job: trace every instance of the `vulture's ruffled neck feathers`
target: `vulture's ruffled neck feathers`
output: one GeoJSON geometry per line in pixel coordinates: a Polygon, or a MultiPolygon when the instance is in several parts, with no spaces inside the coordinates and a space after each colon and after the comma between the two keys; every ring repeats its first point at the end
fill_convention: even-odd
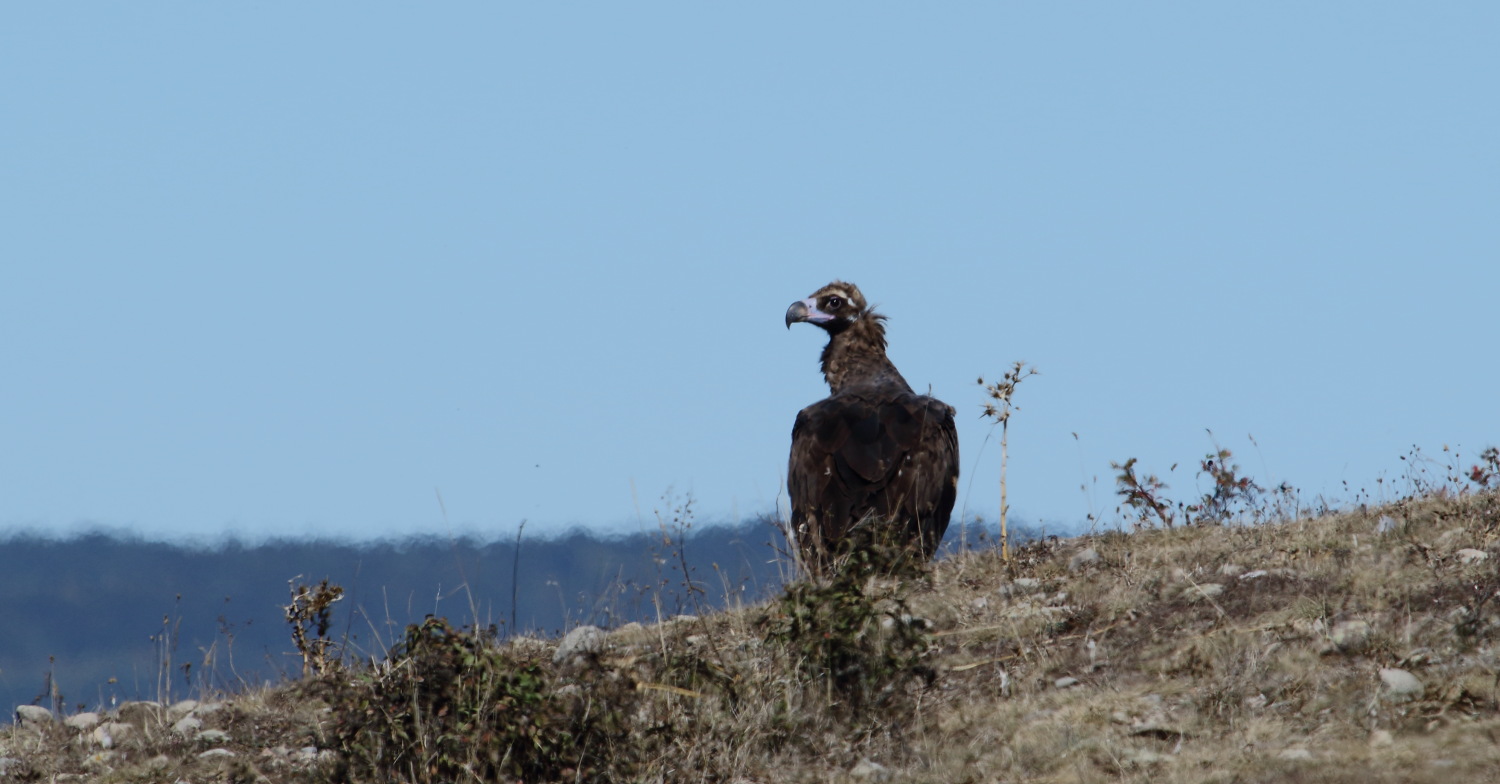
{"type": "Polygon", "coordinates": [[[894,387],[909,394],[912,390],[887,356],[884,323],[886,317],[871,310],[867,310],[842,329],[830,332],[830,340],[821,355],[821,367],[832,394],[837,395],[846,390],[862,387],[894,387]]]}

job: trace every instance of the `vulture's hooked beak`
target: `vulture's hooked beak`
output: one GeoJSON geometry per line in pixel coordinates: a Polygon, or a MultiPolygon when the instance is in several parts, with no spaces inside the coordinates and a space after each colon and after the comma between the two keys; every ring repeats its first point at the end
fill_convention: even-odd
{"type": "Polygon", "coordinates": [[[785,319],[786,327],[789,329],[792,324],[797,322],[806,321],[808,316],[808,306],[802,301],[797,301],[792,304],[786,312],[785,319]]]}
{"type": "Polygon", "coordinates": [[[786,311],[785,322],[788,330],[793,323],[800,322],[808,322],[816,324],[822,324],[832,320],[832,316],[819,310],[814,299],[795,301],[786,311]]]}

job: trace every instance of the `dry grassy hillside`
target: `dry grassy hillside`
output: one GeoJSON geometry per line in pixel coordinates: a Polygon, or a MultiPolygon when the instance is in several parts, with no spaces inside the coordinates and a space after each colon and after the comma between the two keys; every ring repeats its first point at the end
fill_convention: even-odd
{"type": "Polygon", "coordinates": [[[841,578],[820,586],[797,584],[769,605],[571,637],[567,642],[522,640],[504,646],[433,620],[373,666],[339,662],[335,645],[318,654],[315,606],[306,607],[311,678],[202,705],[131,705],[114,715],[53,720],[36,714],[0,732],[1,777],[21,781],[684,781],[1435,782],[1500,780],[1500,615],[1500,496],[1484,493],[1428,495],[1379,508],[1255,526],[1189,526],[1035,543],[1003,562],[995,551],[958,556],[922,572],[874,557],[852,564],[841,578]],[[900,580],[870,575],[896,569],[900,580]]]}

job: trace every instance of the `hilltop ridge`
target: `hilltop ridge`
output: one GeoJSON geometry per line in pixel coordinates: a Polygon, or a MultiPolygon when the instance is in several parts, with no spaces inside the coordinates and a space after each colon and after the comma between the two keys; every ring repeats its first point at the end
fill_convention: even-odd
{"type": "Polygon", "coordinates": [[[35,715],[0,731],[3,773],[18,780],[213,780],[294,782],[403,780],[930,781],[1450,781],[1500,778],[1500,620],[1493,611],[1500,581],[1500,495],[1435,493],[1378,507],[1259,525],[1194,525],[1038,541],[1016,550],[1008,563],[995,551],[961,553],[898,579],[879,576],[886,562],[824,585],[797,583],[769,603],[571,636],[562,641],[524,638],[501,644],[435,620],[412,628],[385,662],[310,661],[309,678],[227,697],[200,717],[196,706],[135,709],[77,728],[35,715]],[[119,742],[103,742],[96,727],[134,725],[119,742]]]}

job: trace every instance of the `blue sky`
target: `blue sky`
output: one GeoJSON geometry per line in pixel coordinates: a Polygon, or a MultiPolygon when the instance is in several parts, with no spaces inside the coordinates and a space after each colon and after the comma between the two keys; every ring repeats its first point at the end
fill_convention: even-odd
{"type": "Polygon", "coordinates": [[[784,308],[835,277],[855,281],[890,317],[891,355],[907,379],[959,408],[966,509],[995,517],[998,464],[974,381],[1025,359],[1043,373],[1022,385],[1010,436],[1012,514],[1063,529],[1114,509],[1109,461],[1135,457],[1187,497],[1211,430],[1253,477],[1335,497],[1401,477],[1412,445],[1441,460],[1444,444],[1470,455],[1500,440],[1495,305],[1500,286],[1499,5],[1374,3],[544,4],[7,4],[0,14],[0,527],[62,532],[100,525],[156,536],[383,535],[564,529],[635,530],[669,494],[695,497],[699,520],[736,520],[776,506],[795,411],[823,396],[817,329],[784,329],[784,308]]]}

